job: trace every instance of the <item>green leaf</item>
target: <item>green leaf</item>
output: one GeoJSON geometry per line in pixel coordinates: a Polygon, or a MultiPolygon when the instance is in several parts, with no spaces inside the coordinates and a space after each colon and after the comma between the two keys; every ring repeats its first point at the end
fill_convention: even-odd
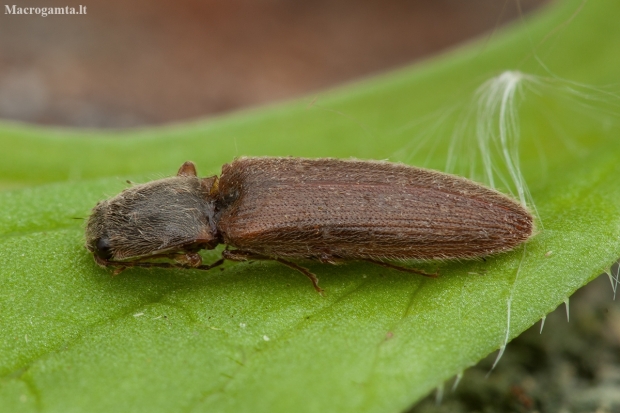
{"type": "MultiPolygon", "coordinates": [[[[56,129],[4,123],[0,127],[0,180],[5,187],[25,187],[0,193],[0,326],[0,405],[3,411],[145,411],[285,411],[400,412],[448,378],[476,362],[537,321],[620,257],[620,149],[616,96],[595,86],[619,82],[620,28],[617,23],[620,3],[563,1],[524,24],[506,30],[489,42],[476,43],[430,62],[299,101],[210,120],[158,128],[117,132],[56,129]],[[480,156],[461,151],[475,140],[476,117],[467,112],[477,104],[475,88],[507,69],[540,75],[524,80],[519,122],[521,169],[539,216],[537,235],[523,248],[482,261],[426,263],[420,267],[440,270],[440,279],[425,279],[366,264],[350,263],[337,266],[308,264],[328,293],[321,298],[302,275],[271,262],[227,264],[224,271],[129,270],[116,277],[97,267],[83,245],[83,220],[96,202],[125,188],[125,178],[141,181],[172,174],[187,158],[196,161],[202,175],[212,174],[236,155],[277,155],[387,158],[444,170],[450,148],[456,148],[453,170],[485,180],[480,156]],[[453,138],[456,129],[475,139],[453,138]]],[[[509,176],[501,153],[488,148],[497,176],[509,176]]],[[[203,253],[206,262],[217,260],[218,250],[203,253]]],[[[517,186],[508,181],[497,186],[513,193],[517,186]]],[[[489,111],[482,120],[496,116],[489,111]]]]}

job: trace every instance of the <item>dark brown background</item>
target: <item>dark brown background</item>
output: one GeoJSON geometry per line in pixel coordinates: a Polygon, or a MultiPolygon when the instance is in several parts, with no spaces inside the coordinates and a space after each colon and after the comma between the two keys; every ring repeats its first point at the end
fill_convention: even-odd
{"type": "MultiPolygon", "coordinates": [[[[298,96],[410,63],[476,36],[489,36],[496,27],[532,9],[546,0],[325,0],[307,1],[285,0],[185,0],[174,2],[158,0],[102,1],[82,0],[88,14],[75,16],[17,16],[0,13],[0,117],[38,123],[98,127],[125,127],[177,121],[298,96]]],[[[78,6],[80,2],[37,1],[17,2],[16,6],[78,6]]]]}

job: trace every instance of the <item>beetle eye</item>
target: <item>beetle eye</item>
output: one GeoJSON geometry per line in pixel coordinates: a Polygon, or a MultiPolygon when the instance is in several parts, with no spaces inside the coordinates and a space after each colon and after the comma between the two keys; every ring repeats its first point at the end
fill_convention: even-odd
{"type": "Polygon", "coordinates": [[[103,260],[108,260],[112,257],[112,253],[108,237],[102,237],[96,240],[94,253],[100,258],[105,259],[103,260]]]}

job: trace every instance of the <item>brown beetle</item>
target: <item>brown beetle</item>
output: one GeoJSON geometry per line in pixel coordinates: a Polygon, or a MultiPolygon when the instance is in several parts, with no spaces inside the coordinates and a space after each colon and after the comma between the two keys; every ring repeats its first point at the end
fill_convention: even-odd
{"type": "Polygon", "coordinates": [[[221,177],[198,178],[193,162],[184,163],[176,176],[128,188],[115,197],[99,203],[93,210],[86,227],[86,245],[99,265],[115,267],[119,271],[127,267],[180,267],[210,269],[228,260],[268,259],[277,261],[301,272],[311,279],[316,290],[321,292],[316,275],[288,259],[309,259],[331,264],[344,260],[363,260],[404,271],[434,276],[418,270],[395,265],[385,261],[404,260],[465,259],[485,256],[512,249],[529,238],[533,230],[533,218],[526,208],[507,196],[466,179],[430,170],[386,162],[353,160],[253,157],[243,157],[223,166],[221,177]],[[211,249],[222,243],[228,246],[220,260],[210,265],[203,265],[198,250],[211,249]]]}

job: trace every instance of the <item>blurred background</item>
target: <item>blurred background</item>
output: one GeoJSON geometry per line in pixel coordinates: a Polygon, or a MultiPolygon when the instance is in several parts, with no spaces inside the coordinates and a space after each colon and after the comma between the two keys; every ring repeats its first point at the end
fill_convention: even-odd
{"type": "Polygon", "coordinates": [[[173,3],[159,0],[47,1],[43,4],[19,1],[17,7],[87,6],[87,15],[60,16],[12,15],[0,14],[0,117],[34,123],[104,128],[121,128],[180,121],[296,97],[418,61],[477,36],[490,37],[496,28],[544,4],[546,0],[320,0],[309,2],[285,0],[182,0],[173,3]]]}

